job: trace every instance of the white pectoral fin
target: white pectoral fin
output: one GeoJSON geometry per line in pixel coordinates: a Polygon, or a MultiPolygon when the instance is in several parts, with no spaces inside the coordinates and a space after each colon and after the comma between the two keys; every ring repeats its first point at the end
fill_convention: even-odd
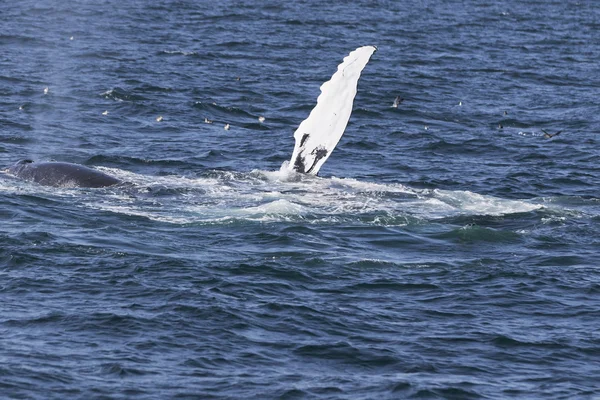
{"type": "Polygon", "coordinates": [[[303,121],[294,133],[295,147],[289,164],[291,169],[303,173],[308,173],[316,175],[321,167],[328,158],[342,136],[348,123],[352,110],[353,102],[357,92],[357,85],[362,71],[377,48],[373,46],[364,46],[355,50],[345,57],[330,80],[321,85],[321,93],[317,100],[317,104],[310,113],[308,118],[303,121]]]}

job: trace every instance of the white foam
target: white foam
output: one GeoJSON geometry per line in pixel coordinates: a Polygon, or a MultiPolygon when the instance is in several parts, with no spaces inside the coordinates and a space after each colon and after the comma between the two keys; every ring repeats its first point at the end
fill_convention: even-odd
{"type": "Polygon", "coordinates": [[[123,102],[123,99],[117,97],[113,97],[113,94],[115,89],[110,89],[100,94],[102,96],[107,99],[111,98],[116,101],[121,102],[123,102]]]}
{"type": "Polygon", "coordinates": [[[519,200],[515,200],[503,199],[492,196],[483,195],[468,191],[449,191],[436,189],[433,193],[436,198],[454,208],[461,213],[468,214],[497,216],[499,215],[530,212],[541,208],[541,205],[534,204],[519,200]]]}
{"type": "Polygon", "coordinates": [[[543,206],[532,201],[512,200],[465,191],[415,189],[399,184],[378,183],[346,178],[323,178],[290,172],[284,168],[279,171],[254,171],[247,173],[212,171],[200,177],[142,175],[114,168],[98,167],[98,169],[131,184],[101,189],[54,188],[0,176],[0,193],[33,194],[56,198],[77,197],[76,205],[173,224],[202,223],[228,223],[232,221],[249,221],[272,222],[296,220],[308,223],[353,223],[399,226],[415,220],[433,221],[438,219],[464,215],[490,215],[495,216],[533,211],[543,206]]]}
{"type": "Polygon", "coordinates": [[[174,50],[164,50],[162,51],[164,54],[177,55],[181,55],[185,56],[196,55],[197,53],[193,51],[174,50]]]}

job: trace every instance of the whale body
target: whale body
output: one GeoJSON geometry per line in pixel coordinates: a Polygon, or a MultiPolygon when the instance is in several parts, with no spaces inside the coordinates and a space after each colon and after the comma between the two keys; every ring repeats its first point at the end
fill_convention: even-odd
{"type": "Polygon", "coordinates": [[[107,174],[83,165],[63,162],[34,162],[31,160],[21,160],[16,163],[7,169],[8,173],[27,181],[35,182],[42,185],[60,187],[78,187],[97,188],[115,185],[122,182],[120,180],[107,174]]]}

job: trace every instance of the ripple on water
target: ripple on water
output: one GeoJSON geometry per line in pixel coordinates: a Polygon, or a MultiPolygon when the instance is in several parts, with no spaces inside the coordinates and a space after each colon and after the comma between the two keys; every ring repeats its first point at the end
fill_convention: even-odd
{"type": "Polygon", "coordinates": [[[447,398],[592,398],[598,395],[598,292],[597,251],[599,238],[597,114],[598,9],[593,2],[422,3],[313,3],[279,2],[271,4],[219,2],[205,8],[191,2],[145,4],[115,1],[44,4],[29,1],[4,3],[0,19],[0,132],[0,170],[23,158],[77,162],[119,177],[126,185],[100,189],[44,188],[0,172],[0,394],[10,398],[447,398]],[[352,117],[341,142],[316,178],[289,173],[287,163],[294,145],[293,132],[314,106],[321,85],[347,53],[363,43],[380,46],[362,75],[352,117]],[[397,95],[405,99],[397,108],[390,107],[397,95]],[[563,133],[547,140],[542,131],[563,133]]]}

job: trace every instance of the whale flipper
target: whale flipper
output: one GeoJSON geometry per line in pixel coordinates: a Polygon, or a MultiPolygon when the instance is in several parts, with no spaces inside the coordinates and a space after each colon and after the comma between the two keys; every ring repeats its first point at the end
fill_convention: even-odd
{"type": "Polygon", "coordinates": [[[329,81],[325,82],[320,88],[321,92],[317,100],[317,104],[310,113],[308,118],[301,123],[294,134],[295,146],[289,166],[293,171],[316,175],[321,167],[328,158],[342,136],[348,123],[352,110],[353,102],[357,92],[357,85],[362,71],[376,50],[375,46],[364,46],[355,50],[345,57],[329,81]]]}

